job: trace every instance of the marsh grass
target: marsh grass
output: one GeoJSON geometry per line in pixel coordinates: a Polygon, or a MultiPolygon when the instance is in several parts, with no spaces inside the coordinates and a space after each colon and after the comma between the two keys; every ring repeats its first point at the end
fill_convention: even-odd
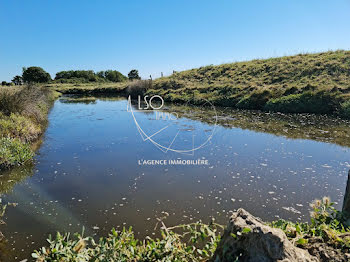
{"type": "Polygon", "coordinates": [[[55,98],[55,93],[47,88],[35,86],[21,86],[23,87],[0,88],[0,95],[0,168],[4,168],[16,165],[20,165],[30,160],[34,155],[30,145],[42,134],[47,122],[47,116],[50,106],[55,98]]]}
{"type": "Polygon", "coordinates": [[[119,94],[124,93],[128,85],[128,82],[124,82],[112,83],[106,82],[108,83],[87,83],[65,84],[54,83],[45,85],[48,89],[52,89],[63,94],[69,94],[90,95],[103,95],[112,94],[116,95],[119,94]]]}

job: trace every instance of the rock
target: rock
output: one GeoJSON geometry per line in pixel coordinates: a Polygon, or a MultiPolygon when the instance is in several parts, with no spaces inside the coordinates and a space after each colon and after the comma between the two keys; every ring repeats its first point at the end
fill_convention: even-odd
{"type": "Polygon", "coordinates": [[[228,225],[225,230],[222,238],[216,250],[211,262],[227,262],[235,261],[264,262],[276,261],[291,262],[302,262],[306,261],[313,262],[320,261],[315,257],[310,255],[307,251],[294,246],[288,239],[284,232],[281,229],[273,228],[265,224],[259,219],[253,216],[243,209],[240,209],[233,214],[228,225]]]}
{"type": "Polygon", "coordinates": [[[315,237],[313,238],[308,239],[308,244],[306,244],[303,248],[307,249],[310,254],[316,256],[320,261],[329,262],[345,262],[350,261],[350,256],[349,254],[344,252],[340,249],[336,249],[323,241],[321,237],[315,237]]]}
{"type": "Polygon", "coordinates": [[[344,197],[343,205],[342,210],[345,214],[350,215],[350,171],[349,169],[348,175],[346,189],[344,197]]]}

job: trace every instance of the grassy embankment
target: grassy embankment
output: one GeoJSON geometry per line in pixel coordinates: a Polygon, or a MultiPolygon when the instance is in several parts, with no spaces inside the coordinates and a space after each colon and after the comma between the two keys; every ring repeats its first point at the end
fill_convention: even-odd
{"type": "Polygon", "coordinates": [[[146,89],[143,81],[112,83],[88,83],[64,84],[56,83],[47,85],[62,93],[77,94],[124,94],[132,88],[144,91],[150,95],[154,94],[161,95],[165,100],[176,102],[198,101],[202,99],[208,100],[217,106],[224,106],[242,109],[248,109],[290,113],[306,113],[335,114],[343,117],[350,118],[350,51],[331,51],[315,54],[304,54],[266,59],[260,59],[249,61],[218,65],[211,65],[176,73],[170,76],[156,79],[146,89]]]}
{"type": "Polygon", "coordinates": [[[6,168],[13,166],[20,165],[32,159],[34,155],[33,150],[33,144],[40,136],[44,131],[47,121],[47,115],[57,93],[45,87],[29,86],[23,86],[19,87],[4,87],[0,88],[0,170],[6,168]]]}
{"type": "Polygon", "coordinates": [[[216,66],[212,65],[176,73],[168,77],[158,79],[153,82],[153,88],[147,93],[161,95],[167,100],[177,102],[185,102],[191,99],[198,100],[203,98],[210,101],[215,105],[233,107],[243,109],[253,109],[291,113],[310,113],[333,114],[350,117],[350,51],[333,51],[315,54],[306,54],[225,64],[216,66]]]}
{"type": "MultiPolygon", "coordinates": [[[[207,225],[200,222],[187,225],[180,225],[173,227],[166,227],[160,218],[161,230],[161,238],[157,239],[153,239],[149,237],[142,241],[136,240],[131,229],[120,232],[113,230],[108,237],[103,237],[96,241],[92,237],[88,237],[78,234],[71,238],[69,234],[62,235],[58,233],[55,238],[51,238],[47,241],[49,246],[34,252],[32,256],[38,261],[135,261],[208,261],[213,255],[220,240],[220,235],[224,227],[213,222],[207,225]]],[[[350,232],[344,214],[334,209],[333,205],[327,197],[320,200],[315,200],[311,205],[313,210],[311,214],[311,219],[310,223],[294,223],[283,220],[279,220],[269,224],[270,226],[282,229],[290,240],[297,246],[307,250],[314,255],[319,256],[320,261],[328,261],[327,258],[322,258],[321,254],[315,254],[315,246],[319,245],[323,245],[323,249],[345,259],[346,262],[346,255],[350,250],[350,232]]],[[[242,230],[241,234],[234,235],[230,236],[236,238],[244,237],[244,234],[250,232],[242,230]]]]}

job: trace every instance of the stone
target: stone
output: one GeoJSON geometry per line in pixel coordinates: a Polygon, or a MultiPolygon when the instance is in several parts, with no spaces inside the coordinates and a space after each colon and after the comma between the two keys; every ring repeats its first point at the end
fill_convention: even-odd
{"type": "Polygon", "coordinates": [[[302,249],[295,246],[290,242],[285,234],[281,229],[273,228],[269,226],[243,209],[240,209],[232,215],[214,255],[210,261],[215,262],[243,261],[246,262],[275,262],[279,261],[284,262],[314,262],[319,261],[317,258],[309,254],[308,251],[302,249]]]}
{"type": "Polygon", "coordinates": [[[346,189],[344,197],[343,206],[342,205],[342,210],[346,215],[350,215],[350,171],[349,169],[348,175],[346,189]]]}

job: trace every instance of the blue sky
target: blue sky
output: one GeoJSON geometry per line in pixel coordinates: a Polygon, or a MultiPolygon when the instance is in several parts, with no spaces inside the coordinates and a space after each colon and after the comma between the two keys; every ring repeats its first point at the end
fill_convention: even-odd
{"type": "Polygon", "coordinates": [[[314,52],[339,49],[350,49],[350,0],[344,0],[295,0],[237,1],[231,0],[209,1],[205,0],[147,1],[127,1],[53,0],[49,1],[39,0],[24,1],[16,0],[0,0],[0,80],[10,81],[14,75],[21,74],[23,66],[41,66],[54,77],[57,71],[75,69],[91,69],[96,71],[110,69],[116,69],[126,74],[133,68],[138,69],[142,77],[147,77],[151,74],[154,78],[159,77],[161,72],[168,75],[174,70],[184,70],[205,65],[279,56],[304,52],[314,52]]]}

